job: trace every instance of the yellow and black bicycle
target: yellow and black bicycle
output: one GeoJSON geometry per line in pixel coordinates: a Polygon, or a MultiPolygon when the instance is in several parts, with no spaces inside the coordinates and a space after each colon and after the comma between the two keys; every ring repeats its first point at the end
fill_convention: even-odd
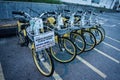
{"type": "Polygon", "coordinates": [[[18,27],[17,31],[20,43],[23,46],[29,46],[32,51],[32,55],[36,66],[37,66],[37,68],[41,74],[43,74],[45,76],[51,76],[53,74],[54,70],[54,65],[50,54],[49,47],[44,47],[45,45],[50,44],[50,45],[54,44],[54,39],[51,39],[51,37],[54,37],[54,34],[53,34],[46,36],[42,35],[47,33],[43,31],[42,33],[41,31],[42,29],[40,28],[36,30],[39,32],[38,35],[35,34],[35,29],[36,31],[35,27],[37,26],[40,27],[38,26],[42,25],[37,22],[42,21],[40,17],[36,18],[33,18],[28,14],[24,12],[18,11],[13,11],[12,14],[20,16],[19,17],[18,23],[18,27]],[[51,36],[49,38],[52,40],[50,41],[49,41],[48,37],[47,39],[49,42],[47,43],[44,42],[44,40],[43,41],[41,40],[45,37],[51,36]],[[34,30],[31,30],[32,27],[34,30]],[[42,49],[40,48],[42,45],[42,49]],[[40,43],[42,42],[45,44],[40,43]]]}
{"type": "Polygon", "coordinates": [[[61,29],[61,25],[59,25],[59,19],[57,22],[57,20],[59,16],[58,14],[57,16],[55,12],[47,12],[48,16],[46,18],[46,25],[48,29],[56,31],[55,32],[55,46],[52,46],[50,50],[52,55],[55,59],[56,60],[63,63],[66,63],[71,61],[74,60],[75,56],[76,58],[76,47],[72,41],[70,40],[68,36],[70,36],[67,34],[70,34],[70,30],[66,29],[61,29]]]}

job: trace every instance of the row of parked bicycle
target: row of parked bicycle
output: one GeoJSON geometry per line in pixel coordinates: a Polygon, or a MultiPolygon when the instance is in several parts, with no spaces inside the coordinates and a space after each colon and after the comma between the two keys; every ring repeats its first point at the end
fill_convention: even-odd
{"type": "MultiPolygon", "coordinates": [[[[18,28],[17,32],[18,34],[19,42],[21,45],[22,46],[29,46],[32,51],[32,56],[33,54],[34,61],[39,71],[45,76],[50,76],[53,74],[54,70],[54,64],[52,58],[62,63],[66,63],[72,61],[76,56],[77,55],[82,53],[88,51],[92,50],[95,46],[99,44],[104,40],[105,36],[105,31],[99,22],[98,14],[93,11],[87,10],[88,11],[78,10],[74,11],[66,9],[59,10],[59,9],[56,11],[51,11],[43,12],[42,14],[36,13],[40,16],[36,17],[33,17],[28,14],[28,13],[21,11],[13,11],[12,13],[17,20],[18,18],[18,28]]],[[[31,9],[33,12],[37,12],[35,11],[31,9]]]]}

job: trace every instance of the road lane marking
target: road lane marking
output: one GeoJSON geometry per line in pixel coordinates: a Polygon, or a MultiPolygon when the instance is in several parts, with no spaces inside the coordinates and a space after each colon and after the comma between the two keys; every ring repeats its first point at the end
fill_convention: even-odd
{"type": "Polygon", "coordinates": [[[79,60],[91,69],[103,78],[106,78],[108,76],[106,74],[102,72],[98,69],[89,63],[85,60],[79,56],[77,56],[75,57],[79,60]]]}
{"type": "Polygon", "coordinates": [[[112,45],[105,42],[101,42],[104,44],[118,51],[120,51],[120,49],[116,47],[112,46],[112,45]]]}
{"type": "MultiPolygon", "coordinates": [[[[53,76],[55,80],[64,80],[58,75],[60,74],[58,74],[54,71],[53,75],[51,76],[53,76]]],[[[46,64],[44,61],[43,65],[44,65],[47,70],[48,68],[48,72],[49,70],[50,72],[49,65],[46,61],[46,64]]]]}
{"type": "Polygon", "coordinates": [[[57,74],[54,70],[53,76],[55,80],[64,80],[58,75],[60,74],[57,74]]]}
{"type": "Polygon", "coordinates": [[[112,38],[108,36],[105,36],[108,38],[116,42],[120,43],[120,41],[112,38]]]}
{"type": "Polygon", "coordinates": [[[94,50],[108,58],[113,61],[119,64],[120,62],[116,59],[112,57],[101,51],[95,48],[94,49],[94,50]]]}
{"type": "Polygon", "coordinates": [[[109,27],[115,27],[117,25],[112,25],[109,27]]]}
{"type": "Polygon", "coordinates": [[[5,80],[3,73],[2,67],[0,62],[0,80],[5,80]]]}

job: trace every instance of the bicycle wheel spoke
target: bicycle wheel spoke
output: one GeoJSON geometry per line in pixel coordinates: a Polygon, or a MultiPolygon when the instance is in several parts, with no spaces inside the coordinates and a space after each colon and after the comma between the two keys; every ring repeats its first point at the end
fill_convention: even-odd
{"type": "Polygon", "coordinates": [[[79,54],[83,52],[85,48],[86,43],[85,42],[85,41],[81,35],[77,33],[71,33],[71,37],[74,44],[76,45],[77,49],[77,54],[79,54]]]}
{"type": "Polygon", "coordinates": [[[91,31],[94,35],[96,39],[96,44],[98,44],[102,41],[103,37],[102,33],[99,29],[95,28],[91,28],[91,31]]]}
{"type": "Polygon", "coordinates": [[[95,37],[91,32],[87,31],[86,30],[83,34],[86,44],[85,50],[83,51],[88,51],[92,50],[95,46],[96,45],[96,41],[95,37]]]}
{"type": "Polygon", "coordinates": [[[73,43],[67,39],[63,38],[62,37],[60,41],[62,41],[58,44],[57,42],[56,45],[51,48],[51,52],[53,56],[55,59],[56,60],[60,62],[69,62],[73,60],[75,58],[76,54],[76,49],[73,43]]]}
{"type": "Polygon", "coordinates": [[[50,76],[53,72],[53,64],[50,57],[46,51],[45,50],[41,52],[37,52],[33,51],[33,57],[36,65],[38,69],[42,74],[46,76],[50,76]]]}

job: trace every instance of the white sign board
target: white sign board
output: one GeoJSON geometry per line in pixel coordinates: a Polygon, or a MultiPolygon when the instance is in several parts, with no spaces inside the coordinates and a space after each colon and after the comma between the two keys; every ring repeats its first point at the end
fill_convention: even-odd
{"type": "Polygon", "coordinates": [[[34,39],[36,51],[40,51],[55,45],[54,31],[50,31],[50,32],[43,33],[39,35],[34,37],[34,39]]]}

